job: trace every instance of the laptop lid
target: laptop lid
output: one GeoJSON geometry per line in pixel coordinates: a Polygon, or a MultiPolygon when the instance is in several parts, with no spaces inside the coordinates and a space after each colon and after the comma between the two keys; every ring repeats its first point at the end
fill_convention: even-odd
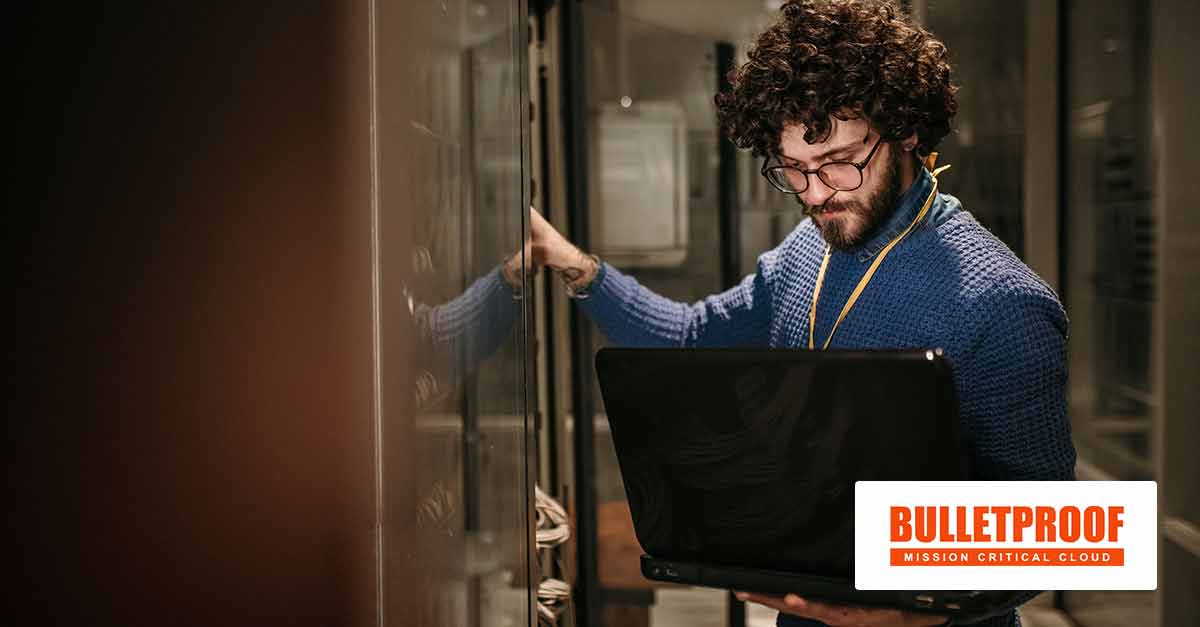
{"type": "Polygon", "coordinates": [[[648,554],[665,559],[849,578],[853,555],[853,483],[858,480],[950,480],[967,478],[966,449],[960,439],[957,406],[949,364],[937,350],[875,352],[719,349],[640,349],[604,348],[596,356],[597,371],[638,541],[648,554]]]}

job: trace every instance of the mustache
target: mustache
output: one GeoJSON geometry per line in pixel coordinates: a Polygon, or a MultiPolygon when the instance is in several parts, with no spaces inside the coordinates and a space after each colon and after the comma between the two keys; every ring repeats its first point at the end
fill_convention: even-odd
{"type": "Polygon", "coordinates": [[[852,201],[830,201],[819,205],[811,206],[798,199],[796,200],[802,207],[802,213],[810,217],[815,214],[827,209],[843,211],[850,213],[861,213],[857,204],[852,201]]]}

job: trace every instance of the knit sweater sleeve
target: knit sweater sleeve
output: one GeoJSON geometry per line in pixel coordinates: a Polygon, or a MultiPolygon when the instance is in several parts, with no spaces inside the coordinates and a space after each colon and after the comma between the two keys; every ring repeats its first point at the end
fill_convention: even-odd
{"type": "MultiPolygon", "coordinates": [[[[1068,322],[1060,304],[1048,289],[1002,289],[984,300],[992,315],[985,319],[968,354],[954,367],[957,381],[970,381],[971,385],[958,385],[962,417],[970,434],[974,480],[1073,480],[1076,455],[1066,412],[1066,345],[1068,322]]],[[[1017,625],[1013,610],[1034,598],[1040,591],[1015,592],[999,614],[976,624],[989,626],[1017,625]]]]}
{"type": "Polygon", "coordinates": [[[413,314],[418,337],[433,359],[429,367],[439,374],[455,380],[472,372],[509,338],[521,311],[519,302],[514,301],[514,292],[503,279],[502,268],[496,267],[473,283],[468,289],[453,299],[437,305],[415,304],[413,314]]]}
{"type": "Polygon", "coordinates": [[[769,332],[771,301],[771,278],[774,271],[776,251],[769,251],[759,257],[756,273],[747,276],[736,286],[724,292],[709,296],[689,305],[671,300],[655,293],[607,263],[602,265],[590,288],[590,296],[577,302],[611,342],[620,346],[655,347],[735,347],[766,346],[769,332]]]}
{"type": "Polygon", "coordinates": [[[990,319],[986,319],[969,354],[957,366],[957,378],[972,384],[959,386],[961,408],[971,442],[974,479],[983,480],[1073,480],[1076,456],[1066,412],[1066,343],[1068,323],[1060,305],[1050,292],[1022,290],[1004,290],[989,300],[990,319]]]}

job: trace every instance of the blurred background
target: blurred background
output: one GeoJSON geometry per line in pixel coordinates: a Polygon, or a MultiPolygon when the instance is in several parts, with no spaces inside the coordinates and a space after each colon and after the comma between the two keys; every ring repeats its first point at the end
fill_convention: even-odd
{"type": "MultiPolygon", "coordinates": [[[[651,584],[638,573],[636,542],[591,360],[605,340],[545,275],[505,278],[499,267],[522,248],[531,203],[568,236],[667,297],[690,302],[734,284],[803,219],[797,206],[769,189],[749,155],[736,151],[718,132],[711,98],[782,3],[777,0],[435,0],[412,2],[308,0],[247,6],[190,3],[28,8],[6,20],[11,99],[8,250],[13,289],[6,447],[6,534],[16,583],[5,587],[7,624],[260,624],[728,626],[774,625],[773,612],[740,604],[721,591],[651,584]],[[573,534],[563,545],[538,539],[555,518],[536,486],[563,506],[573,534]]],[[[1195,625],[1200,609],[1200,375],[1200,237],[1195,70],[1200,7],[1192,0],[902,0],[896,4],[948,44],[961,108],[940,150],[947,190],[1056,289],[1071,316],[1069,404],[1081,479],[1152,479],[1160,482],[1159,590],[1152,592],[1048,592],[1021,610],[1026,626],[1195,625]]]]}

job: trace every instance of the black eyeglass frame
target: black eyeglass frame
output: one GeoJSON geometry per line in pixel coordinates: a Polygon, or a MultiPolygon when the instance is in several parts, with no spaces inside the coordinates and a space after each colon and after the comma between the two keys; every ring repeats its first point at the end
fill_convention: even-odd
{"type": "Polygon", "coordinates": [[[858,162],[844,161],[832,161],[821,165],[814,169],[808,170],[794,166],[782,164],[768,167],[771,157],[764,160],[760,173],[774,187],[785,194],[796,195],[804,193],[809,186],[808,175],[816,174],[825,185],[836,191],[853,191],[861,187],[865,179],[863,172],[882,142],[883,137],[881,135],[870,151],[863,160],[858,162]],[[859,176],[859,183],[853,187],[841,188],[832,185],[819,175],[819,171],[824,168],[837,165],[851,165],[857,169],[859,176]],[[793,170],[803,174],[805,183],[804,187],[798,190],[785,189],[768,173],[778,170],[793,170]]]}

